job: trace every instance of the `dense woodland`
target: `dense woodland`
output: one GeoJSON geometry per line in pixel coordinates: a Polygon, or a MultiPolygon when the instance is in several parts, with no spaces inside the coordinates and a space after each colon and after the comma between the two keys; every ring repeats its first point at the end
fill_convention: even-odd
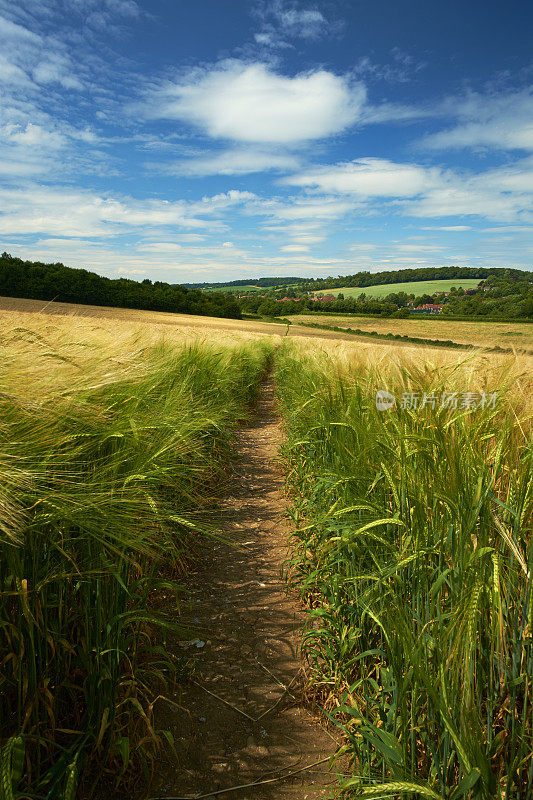
{"type": "Polygon", "coordinates": [[[110,279],[84,269],[69,268],[61,263],[47,264],[22,260],[4,252],[0,258],[0,295],[4,296],[73,303],[213,316],[219,317],[240,318],[241,314],[238,304],[228,295],[216,292],[206,293],[198,290],[147,279],[141,282],[123,278],[110,279]]]}
{"type": "Polygon", "coordinates": [[[507,274],[490,276],[474,294],[468,294],[464,292],[458,292],[449,297],[443,312],[450,315],[495,317],[496,316],[533,318],[533,273],[523,273],[518,277],[507,274]]]}

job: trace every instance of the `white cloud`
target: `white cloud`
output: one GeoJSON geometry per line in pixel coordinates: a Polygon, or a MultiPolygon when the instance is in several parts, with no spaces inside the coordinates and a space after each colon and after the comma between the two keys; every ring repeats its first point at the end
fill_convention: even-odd
{"type": "Polygon", "coordinates": [[[238,150],[230,150],[215,154],[191,158],[171,164],[165,163],[158,167],[166,173],[195,177],[201,177],[211,175],[242,175],[256,172],[275,171],[286,171],[298,168],[299,162],[295,156],[289,154],[270,152],[265,150],[249,149],[242,149],[238,150]]]}
{"type": "MultiPolygon", "coordinates": [[[[336,195],[339,202],[341,196],[352,195],[362,208],[382,212],[386,200],[390,200],[389,210],[395,208],[408,215],[419,217],[459,217],[477,216],[504,221],[529,221],[533,212],[533,156],[512,164],[478,173],[468,173],[414,164],[396,163],[381,159],[369,158],[347,163],[329,166],[320,166],[281,180],[280,183],[299,186],[329,193],[330,203],[336,195]],[[381,198],[380,205],[375,204],[381,198]]],[[[450,225],[443,228],[449,230],[467,230],[469,226],[450,225]]],[[[306,202],[314,202],[312,194],[306,202]]]]}
{"type": "Polygon", "coordinates": [[[37,24],[58,28],[67,20],[72,22],[74,27],[83,29],[84,38],[93,30],[104,29],[115,32],[119,29],[124,20],[136,19],[141,16],[141,10],[138,4],[132,0],[26,0],[22,3],[15,4],[9,0],[0,0],[0,10],[12,20],[16,20],[27,25],[37,24]]]}
{"type": "Polygon", "coordinates": [[[376,247],[376,245],[371,243],[356,243],[351,245],[349,249],[352,251],[361,252],[368,252],[373,251],[376,247]]]}
{"type": "Polygon", "coordinates": [[[281,250],[285,252],[306,252],[310,249],[308,246],[299,244],[290,244],[281,247],[281,250]]]}
{"type": "Polygon", "coordinates": [[[66,45],[56,36],[44,36],[0,16],[0,36],[3,41],[3,51],[0,60],[0,81],[8,87],[17,87],[24,86],[34,92],[38,91],[38,84],[59,84],[65,89],[82,89],[82,83],[77,75],[77,65],[68,54],[66,45]]]}
{"type": "Polygon", "coordinates": [[[459,124],[452,128],[428,136],[423,139],[423,144],[432,149],[486,148],[533,151],[533,88],[503,94],[486,94],[472,93],[465,98],[451,98],[443,104],[442,113],[459,119],[459,124]]]}
{"type": "Polygon", "coordinates": [[[323,138],[343,130],[355,122],[360,115],[366,99],[366,91],[363,85],[325,70],[318,70],[288,77],[276,73],[267,65],[260,63],[249,64],[236,60],[227,60],[211,68],[194,70],[180,81],[167,83],[151,94],[144,110],[148,117],[182,120],[197,126],[213,137],[249,142],[289,143],[323,138]]]}
{"type": "Polygon", "coordinates": [[[247,191],[233,190],[227,190],[229,191],[210,196],[205,196],[199,201],[190,204],[190,208],[194,209],[194,213],[204,214],[222,210],[229,207],[245,204],[256,200],[257,196],[253,193],[247,191]]]}
{"type": "Polygon", "coordinates": [[[262,230],[268,232],[270,235],[275,234],[282,235],[285,239],[288,235],[294,244],[307,246],[321,243],[326,237],[324,227],[328,224],[329,220],[304,220],[290,223],[283,221],[275,222],[271,221],[267,224],[262,225],[262,230]]]}
{"type": "Polygon", "coordinates": [[[262,46],[274,48],[285,48],[293,46],[287,41],[293,39],[314,40],[327,35],[338,33],[342,26],[341,22],[328,20],[316,6],[310,6],[304,7],[294,0],[270,0],[270,2],[260,2],[254,7],[252,14],[260,21],[260,29],[254,36],[256,43],[262,46]]]}
{"type": "Polygon", "coordinates": [[[0,35],[5,43],[8,40],[14,40],[19,42],[30,41],[37,44],[41,43],[41,37],[24,27],[9,20],[2,16],[0,16],[0,35]]]}
{"type": "Polygon", "coordinates": [[[321,223],[337,219],[349,212],[354,206],[352,202],[333,197],[309,197],[294,196],[286,200],[272,199],[259,199],[245,208],[246,212],[250,214],[258,214],[271,217],[277,220],[285,222],[296,221],[312,222],[317,220],[321,223]]]}
{"type": "Polygon", "coordinates": [[[476,216],[503,221],[516,222],[530,222],[533,217],[533,159],[525,159],[515,164],[497,168],[476,174],[455,173],[451,170],[441,174],[440,182],[426,192],[424,196],[407,203],[405,210],[410,214],[417,217],[462,216],[476,216]]]}
{"type": "Polygon", "coordinates": [[[441,246],[422,244],[406,243],[395,243],[394,247],[401,252],[435,252],[445,249],[441,246]]]}
{"type": "Polygon", "coordinates": [[[67,148],[68,142],[67,137],[60,131],[48,129],[39,124],[29,123],[24,125],[8,123],[0,126],[0,174],[9,177],[24,177],[40,175],[49,172],[56,167],[57,161],[63,151],[67,148]]]}
{"type": "Polygon", "coordinates": [[[31,88],[33,84],[31,80],[25,71],[15,63],[5,54],[0,54],[0,84],[18,89],[22,88],[31,88]]]}
{"type": "Polygon", "coordinates": [[[353,210],[354,204],[334,197],[310,197],[294,196],[286,200],[257,198],[255,202],[248,205],[244,208],[244,213],[251,215],[255,214],[267,217],[267,222],[260,227],[268,234],[270,239],[281,237],[286,240],[289,236],[291,243],[281,248],[284,252],[305,252],[313,245],[318,244],[325,240],[328,231],[337,220],[345,216],[349,211],[353,210]]]}
{"type": "Polygon", "coordinates": [[[219,228],[222,223],[210,217],[256,197],[250,193],[233,190],[192,203],[181,200],[172,202],[156,199],[141,200],[130,197],[114,197],[66,187],[34,185],[22,188],[0,188],[0,234],[43,234],[68,237],[112,237],[120,234],[141,230],[147,226],[151,228],[219,228]]]}
{"type": "Polygon", "coordinates": [[[183,234],[179,234],[174,237],[179,242],[194,243],[198,242],[203,241],[205,237],[203,235],[194,233],[185,233],[183,234]]]}
{"type": "Polygon", "coordinates": [[[276,2],[272,4],[275,10],[274,12],[278,18],[280,23],[287,32],[295,34],[300,37],[306,39],[313,39],[318,37],[326,25],[326,20],[322,13],[316,9],[299,9],[285,5],[280,2],[276,2]]]}
{"type": "Polygon", "coordinates": [[[438,231],[457,232],[468,231],[472,230],[472,227],[467,225],[454,225],[450,226],[423,226],[419,229],[426,231],[438,231]]]}
{"type": "Polygon", "coordinates": [[[34,148],[43,148],[55,151],[64,148],[66,141],[66,137],[58,131],[48,130],[39,125],[28,123],[25,127],[16,125],[7,125],[0,131],[0,135],[7,141],[19,146],[34,148]]]}
{"type": "Polygon", "coordinates": [[[146,242],[136,244],[136,249],[142,251],[158,253],[172,253],[180,251],[182,247],[179,243],[175,242],[146,242]]]}
{"type": "Polygon", "coordinates": [[[438,183],[439,175],[437,169],[421,167],[417,165],[394,163],[384,159],[366,158],[355,161],[331,166],[318,167],[282,180],[284,184],[315,188],[321,191],[342,194],[352,194],[362,197],[410,197],[416,195],[438,183]]]}
{"type": "Polygon", "coordinates": [[[0,174],[12,180],[16,178],[46,176],[53,173],[56,178],[60,175],[71,177],[87,173],[98,173],[106,166],[106,173],[110,173],[107,154],[98,149],[99,141],[93,131],[74,129],[67,123],[51,118],[35,109],[33,114],[29,108],[21,112],[11,107],[5,107],[0,110],[0,174]],[[33,122],[27,120],[30,116],[39,121],[33,122]]]}
{"type": "Polygon", "coordinates": [[[364,76],[370,79],[385,81],[391,83],[405,83],[409,81],[413,75],[422,70],[426,67],[426,62],[420,61],[396,46],[390,52],[390,57],[387,63],[379,64],[371,60],[370,56],[364,56],[360,57],[355,66],[354,71],[357,76],[364,76]]]}
{"type": "Polygon", "coordinates": [[[60,84],[65,89],[82,89],[84,84],[73,74],[72,67],[67,57],[56,54],[49,54],[45,59],[41,61],[33,68],[32,75],[34,81],[41,85],[56,83],[60,84]]]}
{"type": "Polygon", "coordinates": [[[500,226],[480,229],[483,232],[493,232],[509,234],[516,233],[533,233],[533,225],[508,225],[504,226],[500,226]]]}

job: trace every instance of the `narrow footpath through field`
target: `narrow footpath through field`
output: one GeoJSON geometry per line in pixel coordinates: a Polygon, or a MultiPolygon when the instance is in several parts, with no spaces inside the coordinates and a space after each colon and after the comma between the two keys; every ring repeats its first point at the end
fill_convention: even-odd
{"type": "Polygon", "coordinates": [[[319,717],[301,699],[299,643],[303,616],[296,599],[287,594],[281,574],[290,528],[286,513],[283,476],[277,458],[282,433],[271,378],[265,380],[252,420],[239,431],[236,457],[230,466],[227,490],[221,506],[221,528],[229,543],[215,541],[207,547],[207,557],[196,564],[184,584],[191,594],[194,621],[199,639],[185,649],[196,661],[198,669],[193,682],[186,685],[180,700],[181,710],[167,705],[158,722],[161,727],[168,727],[174,735],[179,761],[164,766],[152,796],[164,798],[196,798],[210,793],[225,800],[300,800],[329,797],[335,774],[329,773],[327,759],[338,747],[334,734],[325,730],[319,717]],[[289,778],[222,793],[226,788],[279,778],[294,771],[298,774],[289,778]]]}

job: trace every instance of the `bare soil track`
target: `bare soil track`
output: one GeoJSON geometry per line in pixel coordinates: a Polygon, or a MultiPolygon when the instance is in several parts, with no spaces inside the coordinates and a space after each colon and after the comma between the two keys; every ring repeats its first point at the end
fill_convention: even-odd
{"type": "Polygon", "coordinates": [[[276,456],[282,436],[271,379],[266,379],[252,420],[239,432],[236,459],[231,463],[228,488],[221,506],[221,529],[226,541],[214,541],[185,582],[191,594],[191,616],[198,632],[198,641],[185,648],[196,662],[197,672],[178,698],[181,709],[168,705],[159,712],[158,727],[170,729],[176,741],[177,761],[163,765],[151,797],[194,798],[210,793],[225,800],[299,800],[330,797],[335,775],[328,771],[328,759],[338,748],[334,735],[323,727],[321,718],[302,701],[299,641],[304,614],[294,597],[288,595],[281,574],[289,533],[282,473],[276,456]],[[276,780],[226,792],[221,790],[271,779],[276,780]],[[311,765],[316,765],[289,778],[281,778],[311,765]]]}

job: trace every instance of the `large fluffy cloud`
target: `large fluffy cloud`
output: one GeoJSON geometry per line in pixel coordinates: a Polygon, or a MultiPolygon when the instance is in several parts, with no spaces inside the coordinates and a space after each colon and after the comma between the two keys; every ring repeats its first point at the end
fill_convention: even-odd
{"type": "Polygon", "coordinates": [[[237,60],[222,62],[210,69],[195,70],[177,82],[169,82],[153,91],[144,110],[149,117],[182,120],[200,128],[211,136],[246,142],[290,143],[326,137],[343,130],[356,121],[365,103],[366,93],[364,86],[325,70],[318,70],[289,77],[274,72],[269,66],[259,63],[248,64],[237,60]]]}

